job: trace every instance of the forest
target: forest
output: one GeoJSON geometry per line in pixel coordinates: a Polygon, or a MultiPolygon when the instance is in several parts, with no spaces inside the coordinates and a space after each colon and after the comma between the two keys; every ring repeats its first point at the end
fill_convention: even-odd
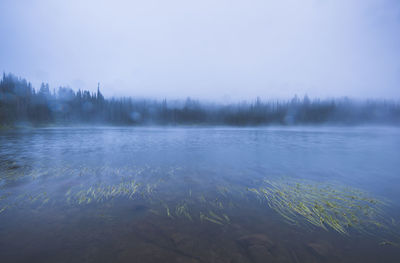
{"type": "Polygon", "coordinates": [[[202,102],[189,98],[185,100],[161,100],[139,99],[130,97],[112,98],[105,98],[98,87],[95,93],[84,90],[75,91],[68,87],[61,87],[51,90],[48,84],[42,83],[38,91],[26,80],[11,74],[3,74],[0,84],[0,125],[4,126],[33,125],[43,125],[54,124],[58,125],[79,124],[139,125],[219,125],[242,126],[271,125],[315,125],[319,124],[348,125],[378,124],[387,125],[400,125],[400,104],[398,100],[356,100],[347,98],[317,99],[311,99],[307,96],[300,98],[296,96],[290,100],[262,100],[258,98],[250,102],[240,102],[227,104],[219,103],[202,102]]]}

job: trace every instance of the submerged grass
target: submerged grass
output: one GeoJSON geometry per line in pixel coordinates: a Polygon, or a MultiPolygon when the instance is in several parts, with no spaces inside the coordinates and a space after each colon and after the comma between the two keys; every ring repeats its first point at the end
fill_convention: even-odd
{"type": "MultiPolygon", "coordinates": [[[[223,180],[216,181],[212,187],[200,180],[183,180],[183,174],[176,172],[182,169],[178,167],[172,167],[165,169],[147,167],[125,167],[114,169],[107,167],[92,168],[80,167],[73,170],[69,167],[60,169],[56,172],[52,170],[32,169],[24,175],[34,179],[45,178],[52,173],[56,176],[63,175],[68,178],[82,182],[71,187],[65,192],[57,195],[56,191],[49,195],[44,191],[21,194],[15,197],[6,192],[0,193],[0,214],[13,207],[17,207],[24,203],[28,205],[41,207],[65,199],[69,205],[74,206],[94,205],[111,201],[117,198],[123,198],[127,200],[139,200],[148,206],[148,212],[157,216],[162,216],[175,220],[184,220],[222,225],[231,224],[231,219],[228,215],[234,210],[243,208],[242,205],[249,205],[256,197],[257,203],[264,203],[280,215],[287,222],[294,225],[311,226],[337,232],[343,235],[350,235],[353,231],[373,235],[377,232],[385,231],[392,233],[399,225],[394,219],[387,216],[387,204],[381,200],[374,198],[359,190],[341,185],[324,184],[313,181],[299,180],[291,178],[278,178],[255,181],[246,189],[242,184],[229,184],[223,180]]],[[[382,241],[384,245],[391,245],[396,243],[389,241],[382,241]]],[[[17,169],[9,171],[17,173],[17,169]]]]}
{"type": "MultiPolygon", "coordinates": [[[[66,195],[68,203],[75,202],[79,204],[89,204],[94,201],[97,202],[103,202],[118,197],[126,197],[132,199],[138,191],[140,184],[135,182],[135,180],[128,181],[122,182],[116,185],[105,185],[91,186],[87,189],[83,189],[72,195],[71,189],[67,191],[66,195]]],[[[146,187],[145,190],[148,191],[149,187],[146,187]]],[[[143,190],[140,194],[144,194],[143,190]]]]}
{"type": "Polygon", "coordinates": [[[273,180],[263,180],[262,184],[258,189],[254,188],[247,188],[248,191],[256,195],[258,199],[265,201],[268,206],[279,214],[290,224],[302,224],[305,222],[314,226],[322,228],[326,230],[330,229],[344,235],[348,235],[350,231],[354,231],[371,234],[374,233],[377,228],[389,230],[393,225],[394,219],[388,220],[388,216],[384,212],[385,203],[383,201],[369,197],[366,193],[354,188],[319,183],[302,180],[286,179],[282,178],[273,180]]]}

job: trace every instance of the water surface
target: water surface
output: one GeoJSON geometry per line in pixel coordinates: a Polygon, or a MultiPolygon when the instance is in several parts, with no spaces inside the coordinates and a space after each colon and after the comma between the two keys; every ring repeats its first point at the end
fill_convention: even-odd
{"type": "MultiPolygon", "coordinates": [[[[400,213],[398,188],[400,184],[400,129],[383,127],[321,128],[148,128],[74,127],[13,130],[0,132],[0,262],[400,262],[399,230],[400,213]],[[268,181],[285,185],[292,183],[331,188],[356,190],[375,200],[379,200],[382,225],[363,231],[352,225],[346,228],[346,235],[332,229],[315,226],[300,216],[293,223],[271,207],[261,191],[268,181]]],[[[359,226],[366,223],[360,219],[359,226]]]]}

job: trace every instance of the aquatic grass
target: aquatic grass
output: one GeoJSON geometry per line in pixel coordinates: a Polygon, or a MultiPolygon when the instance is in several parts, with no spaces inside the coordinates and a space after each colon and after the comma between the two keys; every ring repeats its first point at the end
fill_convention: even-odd
{"type": "Polygon", "coordinates": [[[164,208],[165,206],[167,216],[173,219],[175,217],[172,216],[169,208],[168,205],[164,204],[164,208]]]}
{"type": "Polygon", "coordinates": [[[210,210],[207,212],[200,212],[199,215],[200,221],[205,222],[203,221],[207,221],[215,224],[222,225],[228,224],[230,223],[230,219],[229,218],[226,214],[222,215],[221,216],[216,213],[218,212],[212,212],[214,211],[210,210]]]}
{"type": "Polygon", "coordinates": [[[0,209],[0,213],[4,212],[7,208],[7,206],[4,206],[4,207],[0,209]]]}
{"type": "MultiPolygon", "coordinates": [[[[118,184],[110,185],[93,185],[86,189],[81,190],[73,194],[70,188],[66,193],[67,201],[68,203],[74,202],[78,204],[89,204],[92,202],[97,202],[99,203],[119,197],[126,197],[132,199],[138,191],[140,184],[133,180],[125,181],[118,184]]],[[[140,192],[143,194],[150,191],[151,188],[147,185],[144,191],[140,192]]]]}
{"type": "MultiPolygon", "coordinates": [[[[344,235],[350,235],[354,231],[365,234],[372,235],[378,231],[393,232],[399,225],[396,220],[387,216],[388,203],[380,199],[372,198],[366,193],[360,190],[337,184],[326,184],[312,181],[283,178],[267,179],[259,181],[252,181],[246,189],[242,184],[230,184],[225,180],[214,180],[212,187],[199,180],[183,180],[183,174],[178,172],[181,168],[171,167],[164,169],[148,166],[138,167],[134,166],[114,168],[105,166],[95,167],[81,167],[73,168],[69,166],[58,170],[30,169],[25,175],[37,179],[52,174],[56,177],[63,173],[67,180],[75,181],[79,180],[80,185],[75,185],[67,189],[62,193],[53,193],[49,194],[39,189],[18,195],[4,192],[0,192],[0,213],[20,204],[33,205],[38,208],[53,203],[64,200],[71,206],[83,206],[107,203],[110,207],[115,204],[113,199],[139,200],[148,207],[147,212],[152,215],[168,218],[172,220],[186,220],[194,223],[198,222],[220,225],[226,225],[231,223],[231,211],[243,208],[242,205],[254,205],[255,200],[259,203],[265,204],[276,212],[288,223],[294,225],[300,225],[310,229],[316,227],[330,231],[334,231],[344,235]]],[[[48,176],[45,180],[52,180],[48,176]]]]}
{"type": "Polygon", "coordinates": [[[322,228],[328,231],[330,229],[347,236],[351,230],[366,233],[371,233],[377,229],[385,229],[389,230],[392,226],[387,219],[387,215],[383,212],[385,204],[382,200],[372,198],[367,194],[358,189],[337,185],[323,184],[309,181],[284,178],[279,178],[274,180],[264,179],[260,188],[246,188],[249,192],[254,194],[259,200],[261,199],[267,203],[267,205],[285,219],[285,221],[291,224],[299,224],[308,223],[314,226],[322,228]]]}
{"type": "Polygon", "coordinates": [[[190,208],[189,210],[188,205],[185,201],[180,204],[177,205],[175,209],[175,214],[178,216],[185,217],[191,221],[193,221],[193,219],[190,213],[190,208]]]}

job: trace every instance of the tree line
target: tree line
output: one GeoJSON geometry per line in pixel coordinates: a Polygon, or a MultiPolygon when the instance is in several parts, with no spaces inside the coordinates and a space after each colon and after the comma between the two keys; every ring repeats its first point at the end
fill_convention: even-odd
{"type": "Polygon", "coordinates": [[[243,126],[266,125],[294,125],[339,124],[347,125],[364,124],[385,124],[396,125],[400,124],[400,101],[388,100],[373,100],[355,101],[347,98],[335,99],[311,99],[306,96],[300,99],[297,95],[292,100],[282,101],[277,100],[263,101],[258,98],[254,101],[228,104],[204,103],[189,98],[181,101],[135,99],[130,97],[114,98],[105,99],[99,89],[94,93],[84,90],[75,91],[67,87],[61,87],[51,90],[48,84],[42,83],[38,91],[28,82],[11,74],[4,74],[0,82],[0,125],[16,125],[26,123],[37,125],[83,123],[94,124],[129,125],[189,125],[193,124],[206,125],[224,125],[243,126]]]}

